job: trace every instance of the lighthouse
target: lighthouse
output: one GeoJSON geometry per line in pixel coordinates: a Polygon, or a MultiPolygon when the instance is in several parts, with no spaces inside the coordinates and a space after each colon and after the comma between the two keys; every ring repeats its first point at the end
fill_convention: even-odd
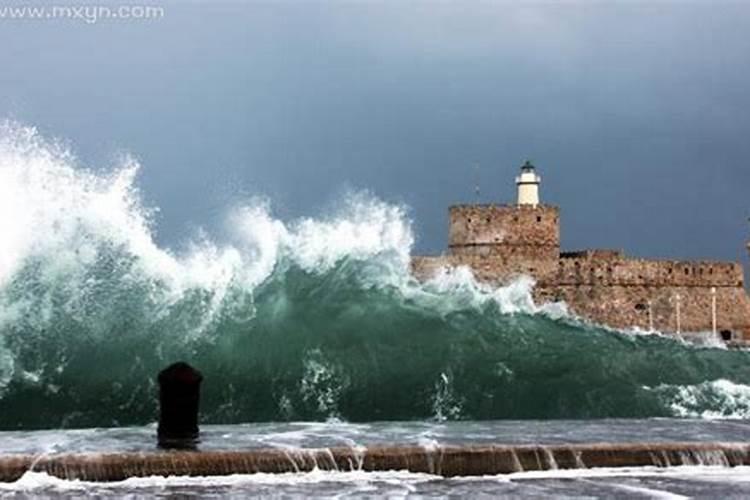
{"type": "Polygon", "coordinates": [[[541,182],[541,177],[536,174],[535,167],[527,160],[521,167],[520,175],[516,176],[516,180],[518,195],[518,205],[529,205],[535,207],[539,205],[539,186],[541,182]]]}

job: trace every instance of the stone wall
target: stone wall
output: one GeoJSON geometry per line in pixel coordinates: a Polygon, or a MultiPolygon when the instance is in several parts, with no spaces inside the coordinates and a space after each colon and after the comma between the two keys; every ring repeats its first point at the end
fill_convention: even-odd
{"type": "MultiPolygon", "coordinates": [[[[540,303],[552,301],[564,301],[574,313],[596,323],[618,328],[639,328],[646,330],[652,328],[664,332],[707,332],[712,330],[712,293],[710,287],[686,287],[659,285],[647,286],[601,285],[599,286],[541,284],[534,289],[535,300],[540,303]]],[[[716,287],[717,331],[725,330],[732,333],[738,341],[750,334],[750,302],[743,287],[716,287]]]]}
{"type": "Polygon", "coordinates": [[[516,258],[507,256],[483,255],[469,253],[434,257],[413,257],[412,266],[417,275],[426,275],[436,268],[448,266],[453,267],[464,265],[472,268],[481,280],[489,282],[503,283],[521,274],[533,276],[541,286],[577,286],[670,287],[699,288],[723,287],[744,288],[744,275],[742,267],[739,263],[703,261],[663,261],[622,258],[610,260],[602,260],[570,258],[557,259],[549,269],[540,269],[532,267],[541,259],[536,256],[525,258],[520,255],[516,258]]]}
{"type": "Polygon", "coordinates": [[[574,312],[595,322],[620,328],[635,327],[647,329],[652,325],[655,329],[668,332],[684,331],[712,331],[712,289],[716,289],[717,329],[740,333],[747,332],[750,319],[750,301],[745,293],[743,268],[737,263],[698,261],[656,261],[618,257],[594,258],[588,256],[561,258],[556,275],[538,276],[538,285],[535,294],[539,301],[564,300],[574,312]]]}
{"type": "Polygon", "coordinates": [[[450,207],[449,249],[453,255],[469,253],[487,255],[501,255],[515,253],[522,253],[530,248],[539,247],[546,249],[555,261],[559,255],[559,211],[557,207],[547,206],[476,205],[457,205],[450,207]]]}
{"type": "Polygon", "coordinates": [[[486,266],[488,273],[496,272],[503,275],[523,273],[535,275],[552,273],[556,268],[559,255],[559,212],[557,207],[543,206],[486,205],[459,205],[450,207],[449,249],[451,256],[470,262],[476,270],[486,266]],[[491,263],[484,262],[484,257],[492,257],[491,263]]]}
{"type": "Polygon", "coordinates": [[[547,280],[563,285],[588,285],[661,286],[707,287],[717,286],[744,287],[744,278],[742,266],[735,263],[703,261],[666,261],[635,259],[620,257],[615,258],[563,257],[559,261],[555,275],[539,276],[539,280],[547,280]]]}
{"type": "Polygon", "coordinates": [[[454,255],[439,257],[416,257],[412,264],[414,275],[425,279],[442,267],[469,266],[479,281],[499,284],[505,283],[522,274],[530,275],[538,281],[533,293],[537,303],[564,301],[572,312],[593,322],[617,328],[637,327],[645,330],[651,327],[664,332],[703,332],[712,330],[712,289],[716,289],[717,329],[733,332],[737,339],[750,338],[750,301],[744,289],[742,268],[739,264],[718,262],[655,261],[635,259],[627,259],[616,253],[577,253],[584,256],[560,258],[551,269],[534,267],[539,263],[533,259],[524,266],[498,256],[454,255]],[[608,257],[604,258],[591,257],[596,255],[608,257]],[[678,301],[680,311],[678,324],[678,301]]]}

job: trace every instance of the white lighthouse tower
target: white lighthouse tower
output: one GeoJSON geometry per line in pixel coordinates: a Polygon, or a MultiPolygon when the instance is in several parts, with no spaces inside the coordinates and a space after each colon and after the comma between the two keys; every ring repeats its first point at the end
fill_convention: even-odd
{"type": "Polygon", "coordinates": [[[539,205],[539,186],[541,182],[541,177],[536,174],[535,167],[527,160],[521,167],[520,175],[516,176],[516,181],[518,193],[518,205],[529,205],[535,207],[539,205]]]}

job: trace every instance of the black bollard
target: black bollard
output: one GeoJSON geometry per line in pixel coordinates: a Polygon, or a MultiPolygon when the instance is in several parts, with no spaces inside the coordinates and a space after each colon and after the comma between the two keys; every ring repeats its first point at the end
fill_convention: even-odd
{"type": "Polygon", "coordinates": [[[200,394],[200,385],[203,378],[200,372],[184,362],[176,362],[163,370],[158,374],[160,413],[157,435],[159,447],[166,448],[195,448],[199,435],[198,418],[200,394]]]}

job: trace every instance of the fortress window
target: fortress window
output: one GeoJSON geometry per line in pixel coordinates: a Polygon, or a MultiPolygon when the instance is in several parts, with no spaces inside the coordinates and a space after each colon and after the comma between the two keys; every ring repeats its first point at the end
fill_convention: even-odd
{"type": "Polygon", "coordinates": [[[487,223],[490,223],[491,222],[491,218],[489,217],[487,217],[486,220],[487,223]]]}
{"type": "Polygon", "coordinates": [[[729,330],[721,330],[720,334],[723,341],[727,342],[732,340],[732,332],[729,330]]]}
{"type": "Polygon", "coordinates": [[[537,216],[537,221],[539,224],[542,220],[542,217],[541,216],[537,216]]]}
{"type": "Polygon", "coordinates": [[[714,269],[712,268],[709,269],[709,274],[712,275],[713,275],[714,269]]]}
{"type": "Polygon", "coordinates": [[[689,275],[689,269],[687,268],[686,267],[684,271],[685,275],[689,275]]]}

